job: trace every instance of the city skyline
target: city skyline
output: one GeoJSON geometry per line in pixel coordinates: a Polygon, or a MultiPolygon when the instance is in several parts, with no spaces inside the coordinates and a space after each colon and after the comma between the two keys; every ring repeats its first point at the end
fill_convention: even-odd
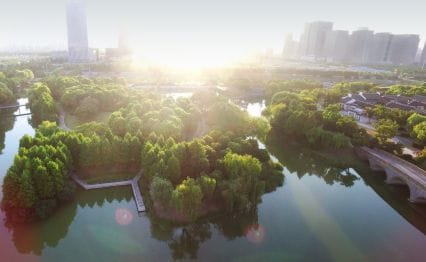
{"type": "Polygon", "coordinates": [[[376,32],[366,27],[351,32],[334,27],[334,23],[329,21],[315,21],[306,23],[304,32],[298,41],[291,38],[291,36],[287,37],[283,51],[284,58],[297,58],[303,60],[312,60],[344,63],[365,64],[380,64],[409,65],[423,62],[419,51],[422,47],[419,46],[419,35],[415,34],[395,34],[388,32],[376,32]]]}
{"type": "MultiPolygon", "coordinates": [[[[119,27],[123,24],[129,28],[131,43],[148,51],[170,48],[169,42],[173,39],[175,47],[188,50],[187,41],[204,47],[203,50],[218,48],[224,51],[234,51],[239,49],[252,50],[270,48],[280,52],[286,34],[293,33],[297,39],[303,31],[303,23],[318,20],[333,21],[335,26],[344,30],[352,31],[361,26],[372,28],[378,32],[392,32],[396,34],[419,34],[423,45],[426,35],[426,29],[420,25],[424,14],[420,11],[426,9],[426,3],[420,1],[408,0],[402,5],[380,0],[373,3],[363,0],[356,3],[345,3],[345,6],[334,0],[322,1],[321,5],[309,0],[302,0],[297,2],[268,0],[261,3],[243,1],[204,3],[185,1],[178,4],[164,0],[151,3],[141,1],[125,0],[118,3],[113,1],[85,0],[87,10],[89,38],[89,46],[102,48],[115,46],[119,27]],[[363,5],[367,3],[370,8],[363,10],[363,5]],[[358,23],[360,14],[364,23],[358,23]],[[383,12],[382,6],[386,6],[387,12],[383,12]]],[[[66,50],[66,29],[64,8],[68,0],[43,0],[48,5],[41,5],[37,2],[26,0],[17,0],[4,5],[0,13],[0,20],[5,24],[11,23],[15,26],[0,29],[0,48],[15,46],[52,46],[66,50]],[[13,16],[19,10],[21,16],[13,16]]]]}

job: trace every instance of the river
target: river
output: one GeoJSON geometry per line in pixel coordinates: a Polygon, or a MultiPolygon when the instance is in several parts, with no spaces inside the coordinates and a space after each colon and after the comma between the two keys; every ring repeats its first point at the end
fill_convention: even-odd
{"type": "MultiPolygon", "coordinates": [[[[325,159],[311,152],[284,146],[278,143],[265,144],[275,159],[284,165],[285,183],[275,191],[264,195],[257,209],[249,213],[231,215],[218,214],[184,227],[176,227],[164,221],[160,221],[149,213],[138,215],[130,188],[89,191],[77,190],[75,199],[63,206],[48,220],[24,226],[7,227],[4,223],[4,214],[0,212],[0,251],[1,261],[168,261],[181,258],[208,261],[327,261],[331,260],[344,261],[426,261],[426,212],[424,207],[410,204],[407,200],[408,190],[404,187],[388,186],[383,182],[385,175],[373,172],[362,166],[338,165],[331,159],[325,159]]],[[[34,135],[34,130],[29,123],[30,116],[13,118],[2,115],[0,139],[4,133],[4,148],[0,147],[0,184],[18,149],[19,139],[25,134],[34,135]]],[[[248,103],[247,107],[250,114],[259,116],[265,103],[248,103]]]]}

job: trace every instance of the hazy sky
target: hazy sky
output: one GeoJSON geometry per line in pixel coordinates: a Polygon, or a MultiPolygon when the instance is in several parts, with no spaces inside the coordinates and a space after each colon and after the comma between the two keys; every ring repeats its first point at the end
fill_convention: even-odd
{"type": "MultiPolygon", "coordinates": [[[[89,42],[92,47],[116,46],[119,24],[124,25],[128,28],[129,36],[135,46],[147,52],[189,52],[195,49],[205,53],[210,50],[233,51],[244,51],[271,47],[277,50],[281,49],[286,33],[292,33],[298,38],[306,21],[326,20],[335,22],[335,28],[352,30],[361,27],[368,27],[376,31],[387,31],[395,33],[411,33],[420,34],[422,39],[426,39],[426,0],[207,0],[85,0],[88,20],[89,42]]],[[[0,0],[0,47],[16,45],[53,45],[66,48],[66,30],[65,7],[68,0],[0,0]]]]}

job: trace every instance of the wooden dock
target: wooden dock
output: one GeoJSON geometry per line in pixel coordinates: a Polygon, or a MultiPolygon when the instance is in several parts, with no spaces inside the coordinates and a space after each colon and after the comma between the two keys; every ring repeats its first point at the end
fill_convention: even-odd
{"type": "Polygon", "coordinates": [[[132,183],[131,184],[138,212],[144,212],[145,210],[145,206],[143,200],[138,183],[139,179],[141,178],[142,172],[142,170],[136,177],[132,179],[132,183]]]}
{"type": "Polygon", "coordinates": [[[142,169],[133,179],[129,180],[113,182],[94,184],[89,184],[84,181],[75,174],[76,173],[71,174],[71,178],[78,184],[83,188],[86,190],[98,189],[116,187],[127,186],[131,186],[132,188],[133,193],[137,209],[138,212],[142,212],[146,211],[142,196],[139,187],[138,182],[142,175],[143,171],[142,169]]]}

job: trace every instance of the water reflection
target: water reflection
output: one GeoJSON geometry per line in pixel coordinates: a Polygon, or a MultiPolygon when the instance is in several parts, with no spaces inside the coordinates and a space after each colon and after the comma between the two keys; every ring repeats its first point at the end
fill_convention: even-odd
{"type": "MultiPolygon", "coordinates": [[[[341,155],[338,159],[316,152],[301,149],[283,138],[269,137],[265,144],[267,149],[286,167],[286,185],[262,197],[263,202],[254,209],[243,213],[215,213],[192,224],[180,225],[157,218],[151,210],[149,200],[146,204],[148,212],[138,217],[130,188],[121,188],[92,191],[78,190],[73,200],[61,206],[48,220],[28,225],[12,225],[5,219],[1,225],[0,252],[2,261],[18,261],[28,258],[37,260],[60,261],[66,257],[75,261],[98,260],[131,260],[160,261],[198,259],[256,261],[313,260],[320,261],[343,257],[349,259],[348,255],[359,251],[369,259],[385,261],[391,259],[421,261],[425,256],[422,246],[425,242],[426,224],[426,209],[407,203],[408,191],[403,187],[391,187],[383,182],[385,176],[370,171],[367,165],[341,155]],[[355,252],[347,247],[356,248],[355,252]],[[31,254],[35,256],[22,256],[31,254]]],[[[0,158],[0,176],[4,175],[17,150],[18,140],[24,133],[34,134],[26,118],[17,118],[13,131],[6,134],[6,148],[0,158]]],[[[145,188],[140,188],[144,197],[149,191],[145,188]]]]}
{"type": "Polygon", "coordinates": [[[306,175],[310,176],[313,175],[322,178],[328,185],[332,185],[336,183],[349,187],[353,186],[355,181],[360,179],[355,173],[352,167],[357,167],[360,169],[366,169],[366,167],[359,162],[349,156],[348,158],[341,157],[337,158],[307,149],[301,148],[301,146],[296,144],[292,145],[287,141],[287,138],[280,137],[276,135],[272,135],[267,138],[266,144],[269,151],[278,158],[288,171],[292,173],[296,173],[299,178],[301,178],[306,175]]]}
{"type": "Polygon", "coordinates": [[[285,138],[272,135],[267,138],[266,145],[269,152],[278,158],[278,159],[290,173],[295,173],[300,180],[305,176],[315,176],[322,179],[328,185],[340,184],[346,187],[352,187],[356,181],[362,180],[366,185],[370,187],[387,203],[417,229],[426,234],[426,206],[412,204],[408,202],[409,193],[406,186],[392,185],[384,183],[385,175],[380,172],[376,172],[371,170],[366,163],[356,158],[353,152],[348,151],[346,154],[341,154],[337,157],[332,157],[332,155],[301,148],[295,143],[291,143],[285,138]]]}
{"type": "Polygon", "coordinates": [[[78,208],[88,208],[101,207],[107,203],[111,203],[114,201],[120,201],[129,202],[133,199],[130,190],[122,189],[100,189],[102,190],[90,191],[78,190],[75,195],[75,198],[69,202],[62,205],[59,209],[55,211],[53,215],[46,220],[27,224],[14,224],[7,213],[3,224],[9,229],[12,234],[12,238],[16,248],[21,254],[32,254],[41,255],[43,250],[47,247],[56,247],[60,241],[62,239],[66,237],[68,233],[68,229],[77,213],[78,208]]]}

